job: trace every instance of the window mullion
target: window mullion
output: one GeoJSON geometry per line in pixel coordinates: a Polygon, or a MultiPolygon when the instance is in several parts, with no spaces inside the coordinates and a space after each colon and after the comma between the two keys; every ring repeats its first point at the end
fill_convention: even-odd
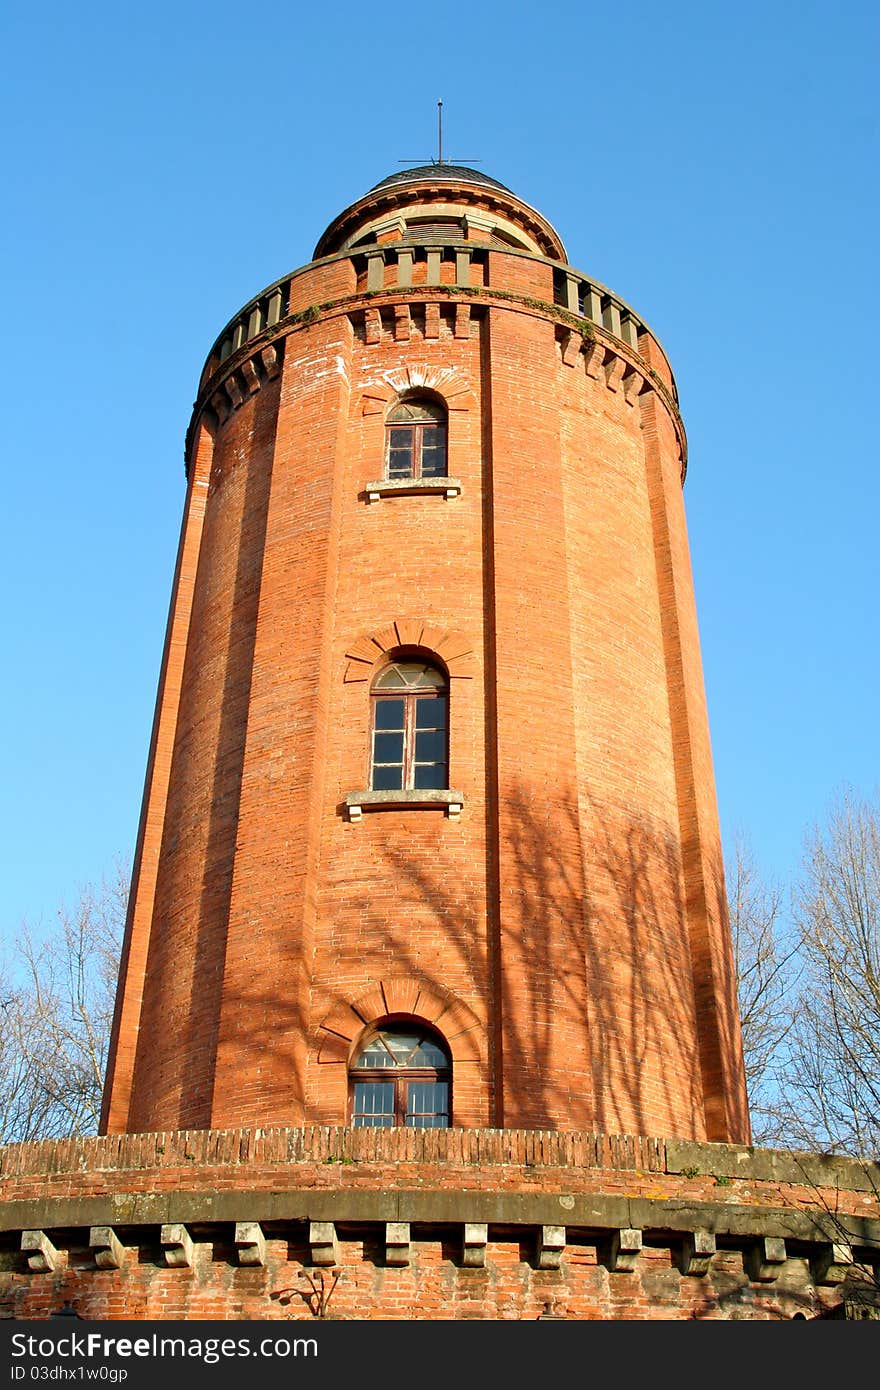
{"type": "Polygon", "coordinates": [[[408,1091],[406,1078],[399,1076],[395,1078],[395,1126],[405,1126],[408,1091]]]}
{"type": "Polygon", "coordinates": [[[415,733],[416,715],[416,696],[407,696],[404,705],[404,756],[403,781],[404,788],[411,790],[414,786],[415,733]]]}

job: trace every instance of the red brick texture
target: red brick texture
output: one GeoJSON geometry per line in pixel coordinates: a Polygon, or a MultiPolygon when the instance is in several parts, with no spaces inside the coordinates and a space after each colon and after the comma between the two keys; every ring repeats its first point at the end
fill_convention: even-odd
{"type": "Polygon", "coordinates": [[[309,1126],[302,1129],[176,1132],[0,1147],[0,1317],[41,1318],[71,1302],[85,1319],[312,1319],[314,1288],[338,1278],[327,1313],[349,1320],[532,1319],[550,1312],[569,1319],[774,1319],[816,1316],[839,1304],[858,1266],[876,1280],[880,1210],[877,1165],[734,1147],[567,1132],[357,1130],[309,1126]],[[182,1224],[193,1243],[189,1265],[169,1268],[163,1243],[165,1223],[182,1224]],[[266,1245],[261,1264],[247,1267],[235,1241],[238,1222],[258,1223],[266,1245]],[[118,1268],[98,1267],[92,1232],[108,1225],[122,1248],[118,1268]],[[27,1232],[37,1230],[49,1241],[52,1268],[29,1268],[27,1232]],[[311,1243],[314,1221],[337,1238],[331,1266],[321,1268],[311,1243]],[[388,1253],[388,1222],[405,1223],[404,1265],[395,1267],[388,1253]],[[465,1222],[476,1223],[468,1238],[485,1241],[478,1266],[465,1263],[465,1222]],[[629,1263],[614,1257],[614,1236],[633,1253],[629,1263]],[[541,1247],[553,1244],[557,1259],[541,1260],[541,1247]],[[844,1251],[844,1228],[856,1234],[844,1251]]]}
{"type": "MultiPolygon", "coordinates": [[[[684,439],[666,359],[647,331],[636,348],[599,327],[577,329],[554,302],[554,261],[476,244],[466,287],[457,287],[455,255],[444,257],[440,284],[397,285],[388,248],[380,289],[365,289],[365,258],[340,249],[292,277],[288,316],[227,356],[212,353],[191,436],[190,489],[150,766],[106,1101],[106,1131],[346,1123],[348,1061],[367,1028],[388,1015],[434,1018],[452,1048],[454,1125],[668,1134],[696,1140],[748,1141],[749,1132],[710,748],[683,504],[684,439]],[[463,793],[462,815],[397,807],[347,818],[345,796],[368,787],[369,681],[397,647],[421,650],[449,670],[450,785],[463,793]],[[367,498],[365,484],[384,476],[385,412],[402,392],[426,388],[448,404],[450,471],[462,493],[367,498]]],[[[538,236],[539,224],[512,199],[508,215],[538,236]]]]}

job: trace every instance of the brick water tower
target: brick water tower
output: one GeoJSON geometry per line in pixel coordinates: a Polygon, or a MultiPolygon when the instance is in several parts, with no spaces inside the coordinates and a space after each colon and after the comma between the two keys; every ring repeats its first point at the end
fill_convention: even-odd
{"type": "Polygon", "coordinates": [[[312,262],[261,291],[222,331],[203,369],[186,449],[188,487],[147,774],[105,1096],[104,1133],[319,1125],[600,1132],[748,1143],[749,1125],[707,717],[682,492],[687,450],[673,376],[660,344],[635,311],[600,282],[570,266],[560,237],[543,216],[497,181],[471,169],[436,163],[387,177],[338,216],[319,239],[312,262]]]}

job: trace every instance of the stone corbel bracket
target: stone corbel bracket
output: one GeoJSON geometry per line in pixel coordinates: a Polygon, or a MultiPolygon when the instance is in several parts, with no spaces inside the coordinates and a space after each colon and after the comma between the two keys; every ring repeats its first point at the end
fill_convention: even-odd
{"type": "Polygon", "coordinates": [[[628,352],[626,346],[609,336],[587,330],[582,333],[573,328],[563,328],[557,334],[562,363],[571,368],[581,367],[589,378],[605,385],[608,390],[620,394],[628,407],[636,407],[641,396],[648,392],[654,392],[660,397],[671,414],[678,438],[681,452],[682,480],[685,476],[687,461],[687,439],[678,406],[667,387],[635,351],[628,352]]]}
{"type": "Polygon", "coordinates": [[[391,1266],[408,1266],[411,1261],[410,1234],[410,1224],[406,1222],[387,1222],[385,1226],[385,1262],[391,1266]]]}
{"type": "Polygon", "coordinates": [[[602,1250],[602,1260],[610,1272],[633,1272],[643,1247],[643,1234],[641,1230],[629,1228],[622,1228],[612,1232],[602,1250]]]}
{"type": "Polygon", "coordinates": [[[243,1266],[265,1266],[265,1238],[260,1222],[239,1222],[235,1224],[234,1243],[238,1252],[239,1264],[243,1266]]]}
{"type": "Polygon", "coordinates": [[[852,1247],[848,1243],[840,1242],[832,1242],[826,1245],[820,1245],[817,1251],[811,1255],[810,1262],[811,1274],[815,1283],[821,1285],[838,1285],[844,1283],[848,1275],[852,1273],[854,1258],[852,1247]]]}
{"type": "Polygon", "coordinates": [[[547,1270],[557,1270],[561,1268],[561,1263],[566,1243],[566,1227],[560,1226],[543,1225],[537,1230],[536,1245],[536,1268],[547,1270]]]}
{"type": "Polygon", "coordinates": [[[462,1248],[461,1263],[464,1268],[484,1268],[486,1263],[486,1249],[488,1238],[488,1223],[465,1223],[462,1232],[462,1248]]]}
{"type": "Polygon", "coordinates": [[[711,1262],[716,1253],[716,1238],[712,1232],[699,1229],[685,1234],[678,1252],[678,1266],[683,1275],[694,1277],[703,1277],[708,1273],[711,1262]]]}
{"type": "Polygon", "coordinates": [[[27,1257],[28,1268],[35,1273],[54,1272],[58,1263],[59,1253],[47,1234],[42,1230],[23,1230],[21,1236],[20,1248],[27,1257]]]}
{"type": "Polygon", "coordinates": [[[90,1228],[89,1237],[89,1247],[93,1250],[96,1267],[100,1269],[120,1269],[124,1262],[124,1247],[112,1228],[108,1226],[95,1226],[90,1228]]]}
{"type": "Polygon", "coordinates": [[[258,392],[264,383],[277,377],[281,369],[283,353],[283,339],[263,346],[251,357],[246,359],[230,372],[208,399],[207,408],[212,414],[216,425],[221,425],[247,400],[258,392]]]}
{"type": "Polygon", "coordinates": [[[633,357],[625,356],[608,340],[579,334],[575,329],[563,331],[560,342],[563,364],[575,368],[580,362],[587,375],[592,379],[604,382],[607,389],[613,392],[621,391],[627,406],[635,406],[642,392],[653,389],[654,384],[643,367],[633,357]]]}
{"type": "Polygon", "coordinates": [[[165,1261],[168,1266],[174,1268],[192,1268],[194,1247],[192,1238],[184,1223],[168,1223],[162,1225],[160,1233],[160,1243],[163,1248],[165,1261]]]}
{"type": "Polygon", "coordinates": [[[786,1244],[784,1239],[777,1237],[762,1237],[744,1252],[744,1268],[750,1280],[757,1283],[768,1283],[776,1280],[784,1268],[787,1258],[786,1244]]]}
{"type": "Polygon", "coordinates": [[[334,1222],[314,1222],[309,1223],[309,1244],[311,1261],[313,1265],[321,1267],[330,1267],[339,1264],[339,1246],[334,1222]]]}

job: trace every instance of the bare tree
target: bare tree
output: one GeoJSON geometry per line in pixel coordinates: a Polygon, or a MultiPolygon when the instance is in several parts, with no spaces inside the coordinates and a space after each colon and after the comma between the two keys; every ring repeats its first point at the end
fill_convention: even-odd
{"type": "Polygon", "coordinates": [[[777,1075],[784,1045],[792,1026],[792,1002],[800,972],[796,940],[784,923],[782,909],[782,891],[777,883],[766,880],[759,871],[751,845],[742,833],[735,835],[727,870],[730,923],[736,963],[747,1089],[754,1140],[760,1143],[785,1144],[785,1123],[779,1112],[777,1075]]]}
{"type": "Polygon", "coordinates": [[[838,796],[823,827],[815,827],[808,837],[803,870],[792,899],[803,972],[792,1012],[792,1026],[780,1079],[779,1110],[792,1146],[842,1152],[870,1159],[880,1158],[880,801],[861,798],[848,788],[838,796]]]}
{"type": "Polygon", "coordinates": [[[728,868],[731,929],[736,956],[747,1082],[755,1141],[811,1151],[838,1152],[868,1159],[880,1158],[880,803],[859,797],[849,788],[838,795],[822,825],[815,825],[807,837],[802,868],[792,889],[790,913],[786,913],[779,888],[762,880],[746,842],[738,836],[728,868]]]}
{"type": "Polygon", "coordinates": [[[97,1132],[128,887],[128,871],[120,865],[112,881],[84,889],[73,912],[62,906],[50,931],[37,933],[25,925],[0,967],[0,1142],[10,1142],[97,1132]]]}

